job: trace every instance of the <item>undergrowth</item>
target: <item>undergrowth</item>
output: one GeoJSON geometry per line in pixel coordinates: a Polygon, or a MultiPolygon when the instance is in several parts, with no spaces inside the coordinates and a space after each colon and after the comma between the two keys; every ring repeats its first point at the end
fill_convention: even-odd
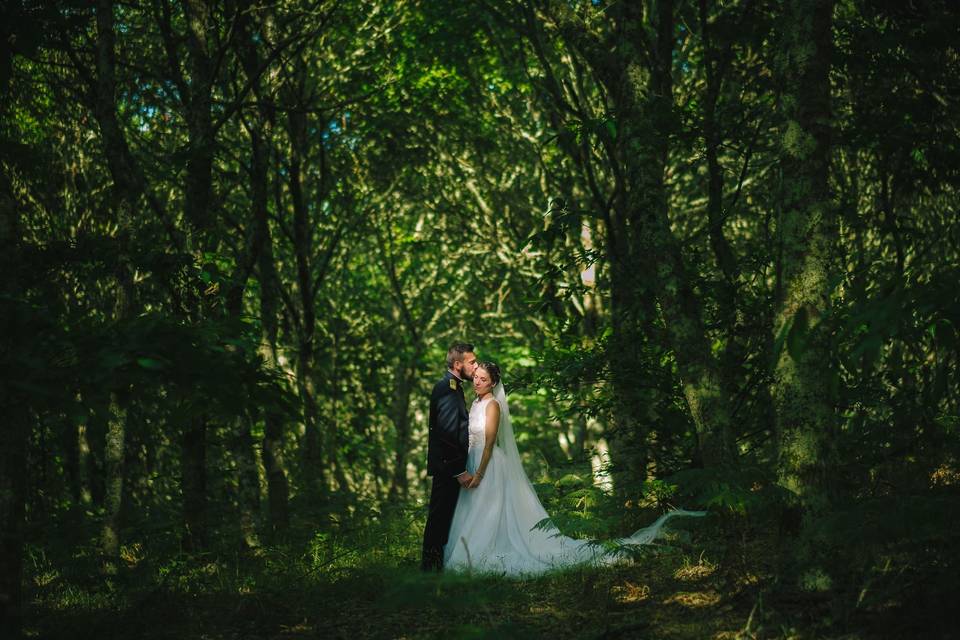
{"type": "MultiPolygon", "coordinates": [[[[910,620],[909,607],[918,605],[897,583],[914,585],[926,575],[943,581],[932,586],[948,594],[952,576],[910,565],[915,556],[887,555],[868,569],[862,582],[803,590],[778,582],[778,559],[772,523],[719,517],[675,520],[666,538],[629,563],[605,568],[580,567],[527,580],[468,574],[422,574],[418,568],[423,521],[421,506],[406,505],[383,511],[355,509],[350,517],[300,517],[284,538],[272,541],[254,552],[239,552],[239,540],[220,534],[207,554],[184,554],[166,529],[149,527],[150,536],[126,530],[122,571],[110,578],[99,575],[93,544],[30,546],[26,558],[27,636],[46,638],[350,638],[678,638],[825,638],[950,637],[950,628],[910,620]]],[[[75,530],[70,538],[83,539],[75,530]]]]}

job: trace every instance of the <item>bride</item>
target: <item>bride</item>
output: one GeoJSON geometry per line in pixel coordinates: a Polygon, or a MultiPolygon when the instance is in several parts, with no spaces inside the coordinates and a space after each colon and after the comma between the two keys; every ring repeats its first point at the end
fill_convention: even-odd
{"type": "MultiPolygon", "coordinates": [[[[563,536],[554,526],[540,527],[535,526],[548,517],[523,469],[513,433],[509,410],[498,366],[485,361],[475,368],[473,382],[476,398],[469,414],[468,470],[473,471],[473,480],[459,497],[444,550],[444,567],[453,570],[471,570],[512,575],[530,575],[543,573],[549,570],[585,563],[611,564],[621,559],[604,552],[598,544],[563,536]]],[[[626,546],[648,544],[656,537],[667,520],[678,515],[700,516],[706,513],[677,510],[667,513],[650,526],[616,542],[626,546]]]]}

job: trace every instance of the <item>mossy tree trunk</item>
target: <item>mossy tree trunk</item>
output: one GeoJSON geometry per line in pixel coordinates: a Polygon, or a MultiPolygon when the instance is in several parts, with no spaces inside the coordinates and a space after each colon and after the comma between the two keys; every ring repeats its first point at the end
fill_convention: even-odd
{"type": "Polygon", "coordinates": [[[829,470],[833,459],[833,437],[836,428],[834,370],[829,323],[824,320],[830,308],[833,248],[839,237],[828,182],[831,147],[830,124],[831,117],[829,76],[832,45],[831,26],[834,0],[789,0],[784,6],[780,55],[777,62],[783,88],[783,209],[779,227],[781,284],[773,334],[785,337],[786,347],[782,349],[775,364],[772,390],[779,447],[778,477],[781,485],[797,496],[800,507],[809,515],[826,507],[832,499],[829,470]]]}

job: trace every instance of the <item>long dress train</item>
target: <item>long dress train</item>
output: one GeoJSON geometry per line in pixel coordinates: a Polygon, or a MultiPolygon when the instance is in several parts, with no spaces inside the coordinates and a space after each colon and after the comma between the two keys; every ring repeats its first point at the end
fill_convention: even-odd
{"type": "MultiPolygon", "coordinates": [[[[562,536],[555,527],[537,528],[537,524],[548,517],[521,465],[514,438],[508,408],[502,384],[498,384],[491,395],[473,404],[469,417],[468,469],[474,471],[480,463],[485,441],[485,420],[487,403],[497,400],[501,405],[501,417],[497,439],[483,479],[477,489],[461,489],[444,553],[444,567],[453,570],[471,570],[516,576],[540,574],[550,570],[586,563],[608,564],[621,560],[617,556],[604,553],[601,547],[588,541],[562,536]]],[[[625,545],[649,544],[659,535],[664,524],[675,516],[701,516],[706,512],[675,510],[663,515],[650,526],[616,542],[625,545]]]]}

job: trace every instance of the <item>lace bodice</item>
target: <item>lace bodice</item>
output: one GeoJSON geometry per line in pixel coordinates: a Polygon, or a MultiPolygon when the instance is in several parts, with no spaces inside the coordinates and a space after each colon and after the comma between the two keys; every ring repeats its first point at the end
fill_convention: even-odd
{"type": "Polygon", "coordinates": [[[472,450],[476,448],[482,449],[485,443],[485,414],[487,403],[494,399],[492,395],[489,395],[481,401],[474,401],[469,414],[468,435],[468,449],[472,450]]]}

